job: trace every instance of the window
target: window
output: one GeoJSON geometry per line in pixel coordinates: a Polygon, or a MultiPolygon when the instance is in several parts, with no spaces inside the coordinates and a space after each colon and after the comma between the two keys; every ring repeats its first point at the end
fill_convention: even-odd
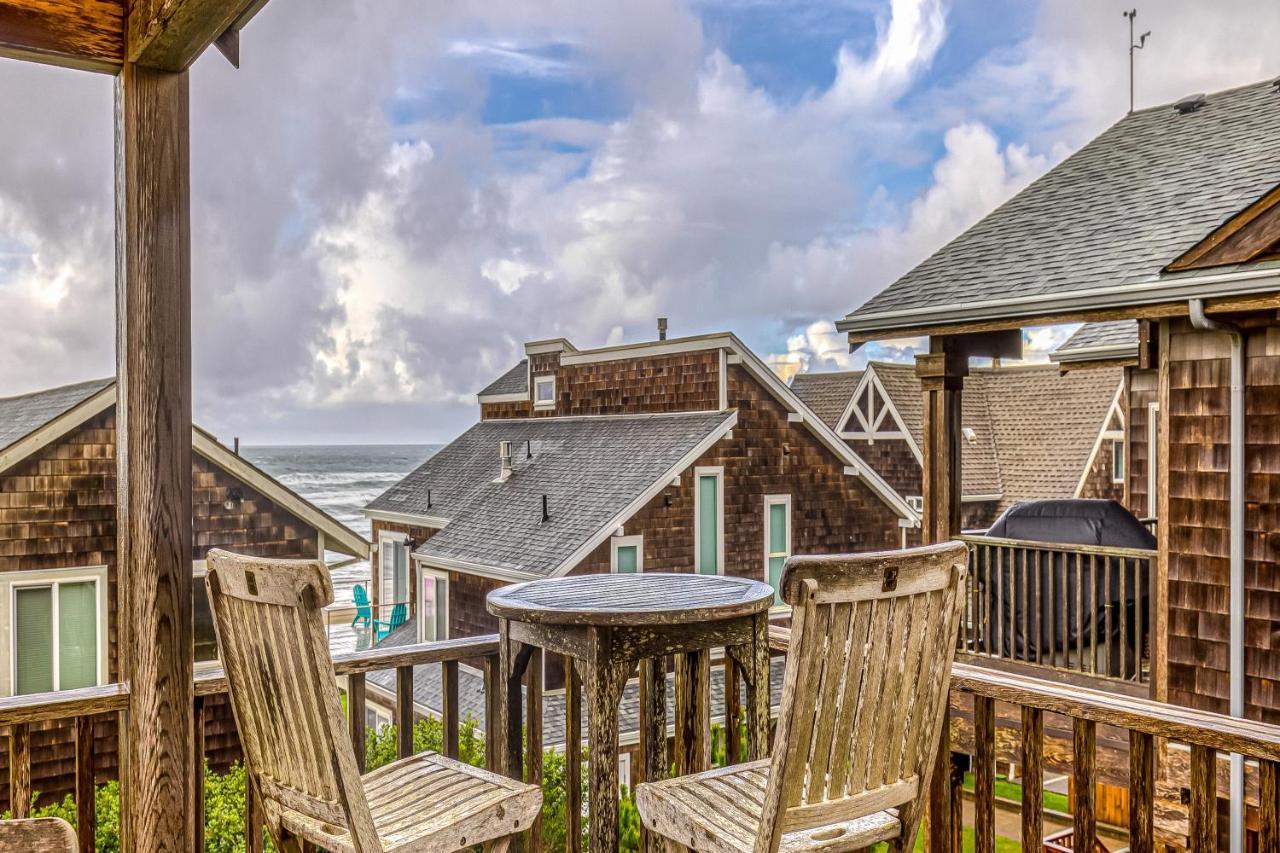
{"type": "Polygon", "coordinates": [[[62,570],[42,574],[39,578],[20,578],[11,584],[11,693],[18,695],[88,687],[101,683],[104,667],[105,640],[103,632],[105,606],[106,570],[101,568],[62,570]]]}
{"type": "Polygon", "coordinates": [[[723,574],[723,467],[705,468],[695,468],[695,571],[702,574],[723,574]]]}
{"type": "Polygon", "coordinates": [[[632,536],[616,536],[611,538],[611,571],[615,573],[635,573],[643,571],[643,535],[634,535],[632,536]]]}
{"type": "Polygon", "coordinates": [[[552,408],[555,404],[555,375],[545,375],[534,378],[534,404],[536,408],[552,408]]]}
{"type": "Polygon", "coordinates": [[[767,495],[764,499],[765,563],[765,580],[775,589],[775,606],[782,605],[781,587],[782,571],[786,560],[791,554],[791,495],[767,495]]]}
{"type": "Polygon", "coordinates": [[[1126,475],[1125,464],[1125,443],[1123,439],[1113,439],[1112,444],[1112,483],[1124,484],[1126,475]]]}
{"type": "Polygon", "coordinates": [[[924,513],[924,496],[916,495],[906,497],[907,505],[913,510],[918,513],[924,513]]]}
{"type": "Polygon", "coordinates": [[[421,567],[421,587],[420,606],[418,612],[419,632],[419,642],[427,642],[448,639],[449,635],[448,614],[448,575],[421,567]]]}
{"type": "MultiPolygon", "coordinates": [[[[379,533],[380,573],[379,607],[386,608],[396,603],[408,603],[408,551],[405,534],[383,530],[379,533]]],[[[386,613],[391,613],[387,608],[386,613]]]]}

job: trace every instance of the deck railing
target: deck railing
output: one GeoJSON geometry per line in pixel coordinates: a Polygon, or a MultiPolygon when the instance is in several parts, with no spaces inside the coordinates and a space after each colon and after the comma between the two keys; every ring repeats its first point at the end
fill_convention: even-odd
{"type": "MultiPolygon", "coordinates": [[[[32,797],[30,727],[46,723],[75,721],[75,798],[80,851],[93,852],[98,820],[95,811],[95,721],[115,716],[118,722],[129,706],[129,685],[119,683],[56,693],[26,695],[0,699],[0,727],[8,728],[10,804],[14,817],[28,816],[32,797]]],[[[349,730],[360,767],[365,765],[365,676],[369,671],[396,670],[397,754],[403,758],[412,753],[414,667],[435,664],[442,667],[444,752],[456,758],[459,744],[458,665],[467,660],[484,671],[486,704],[497,693],[490,687],[497,683],[497,635],[379,649],[334,656],[335,674],[348,677],[349,730]]],[[[226,693],[226,681],[219,670],[197,674],[194,684],[194,774],[196,850],[204,849],[204,712],[207,699],[226,693]]],[[[262,850],[262,819],[251,786],[246,786],[246,849],[251,853],[262,850]]],[[[486,767],[496,766],[492,752],[498,741],[486,732],[486,767]]],[[[486,724],[498,717],[486,706],[486,724]]],[[[122,788],[121,798],[130,794],[122,788]]]]}
{"type": "Polygon", "coordinates": [[[970,584],[958,650],[969,655],[1046,667],[1102,678],[1145,684],[1149,677],[1149,651],[1151,570],[1157,552],[1141,549],[1033,542],[976,535],[960,537],[970,546],[970,584]]]}

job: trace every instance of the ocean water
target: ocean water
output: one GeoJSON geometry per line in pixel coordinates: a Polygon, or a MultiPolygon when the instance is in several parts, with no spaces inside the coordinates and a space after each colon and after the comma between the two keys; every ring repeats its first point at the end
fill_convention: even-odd
{"type": "MultiPolygon", "coordinates": [[[[245,458],[344,524],[368,538],[371,531],[370,522],[360,513],[364,506],[440,449],[441,445],[364,445],[242,446],[241,453],[245,458]]],[[[349,605],[354,584],[369,582],[370,568],[369,560],[361,560],[337,568],[333,571],[336,605],[349,605]]]]}

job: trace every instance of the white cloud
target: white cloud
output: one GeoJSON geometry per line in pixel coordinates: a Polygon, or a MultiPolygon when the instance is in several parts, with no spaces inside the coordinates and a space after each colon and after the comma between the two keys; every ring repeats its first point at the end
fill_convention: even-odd
{"type": "Polygon", "coordinates": [[[865,58],[858,55],[848,43],[842,46],[836,58],[837,72],[835,82],[824,99],[827,105],[840,110],[889,103],[902,94],[918,73],[929,64],[942,44],[946,34],[946,7],[943,0],[892,0],[888,21],[877,18],[878,38],[872,54],[865,58]]]}

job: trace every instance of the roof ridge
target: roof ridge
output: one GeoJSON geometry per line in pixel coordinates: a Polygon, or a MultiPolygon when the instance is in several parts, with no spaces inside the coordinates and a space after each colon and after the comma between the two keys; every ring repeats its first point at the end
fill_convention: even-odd
{"type": "Polygon", "coordinates": [[[84,380],[46,388],[39,389],[5,397],[0,397],[0,402],[9,402],[53,393],[91,385],[100,384],[104,388],[108,385],[113,384],[117,381],[115,377],[103,377],[103,378],[84,380]]]}
{"type": "MultiPolygon", "coordinates": [[[[1210,92],[1204,93],[1204,98],[1209,99],[1263,86],[1273,86],[1279,77],[1272,75],[1267,78],[1210,92]]],[[[1159,110],[1166,110],[1175,106],[1183,98],[1179,98],[1172,101],[1153,105],[1134,110],[1120,119],[1122,121],[1132,116],[1159,110]]],[[[1186,97],[1193,93],[1189,93],[1181,97],[1186,97]]]]}

